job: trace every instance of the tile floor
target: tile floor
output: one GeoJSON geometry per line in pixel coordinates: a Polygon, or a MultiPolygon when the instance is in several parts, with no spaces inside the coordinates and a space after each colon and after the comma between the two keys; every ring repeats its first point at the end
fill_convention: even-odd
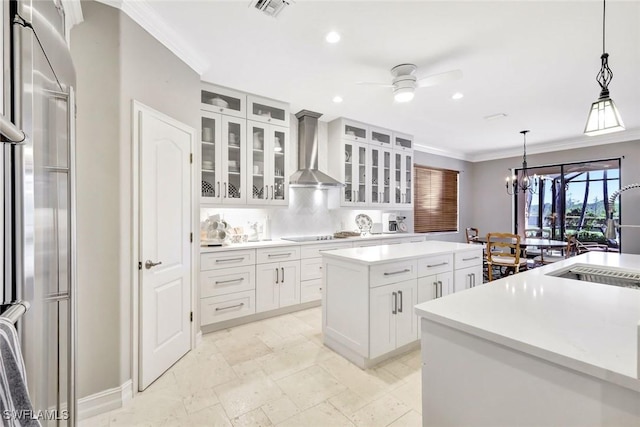
{"type": "Polygon", "coordinates": [[[79,422],[80,427],[155,426],[280,426],[284,427],[385,426],[421,426],[420,351],[416,350],[385,362],[372,369],[362,370],[322,345],[321,328],[321,311],[319,307],[272,318],[205,335],[200,346],[185,356],[145,391],[139,394],[122,408],[79,422]]]}

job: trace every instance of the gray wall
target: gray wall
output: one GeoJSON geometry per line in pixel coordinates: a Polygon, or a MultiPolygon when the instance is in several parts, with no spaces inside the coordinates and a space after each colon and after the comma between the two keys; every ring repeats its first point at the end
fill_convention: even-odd
{"type": "Polygon", "coordinates": [[[137,100],[193,127],[197,127],[199,104],[197,96],[200,79],[196,73],[120,11],[94,1],[82,1],[82,7],[85,21],[71,31],[72,54],[78,75],[77,155],[78,277],[78,394],[80,398],[121,385],[131,377],[131,270],[136,263],[131,251],[131,187],[132,183],[131,142],[132,100],[137,100]]]}
{"type": "Polygon", "coordinates": [[[427,235],[427,240],[441,240],[459,242],[466,242],[465,231],[466,227],[474,226],[475,222],[473,218],[472,200],[473,185],[472,187],[474,164],[469,162],[422,152],[414,151],[414,164],[444,169],[455,170],[459,172],[459,188],[458,193],[459,203],[458,212],[459,216],[458,223],[458,233],[431,233],[427,235]]]}
{"type": "MultiPolygon", "coordinates": [[[[507,195],[504,184],[509,168],[520,167],[522,162],[522,157],[509,158],[475,163],[471,183],[471,204],[473,213],[471,217],[482,235],[492,231],[513,231],[513,218],[511,197],[507,195]]],[[[621,187],[633,183],[640,182],[640,141],[627,142],[611,144],[539,154],[527,154],[529,167],[623,157],[621,171],[621,187]]],[[[622,209],[621,218],[622,224],[640,224],[640,190],[631,190],[621,194],[620,198],[622,209]]],[[[640,229],[622,228],[622,252],[627,253],[633,253],[640,254],[640,229]]]]}

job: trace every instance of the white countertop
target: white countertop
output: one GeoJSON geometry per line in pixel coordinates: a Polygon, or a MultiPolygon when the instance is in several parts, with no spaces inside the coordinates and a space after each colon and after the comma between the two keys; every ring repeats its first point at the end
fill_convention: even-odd
{"type": "Polygon", "coordinates": [[[640,255],[590,252],[583,255],[514,275],[490,283],[417,305],[415,309],[418,315],[428,319],[564,366],[640,392],[639,368],[640,310],[640,290],[549,276],[545,274],[575,264],[584,264],[617,267],[636,272],[640,270],[640,255]]]}
{"type": "Polygon", "coordinates": [[[319,244],[341,243],[365,240],[378,240],[400,238],[407,237],[424,236],[423,234],[417,233],[386,233],[384,234],[377,234],[344,238],[336,238],[329,240],[324,240],[297,242],[288,240],[277,239],[266,241],[251,242],[235,244],[227,244],[220,246],[200,246],[200,253],[216,252],[233,250],[251,249],[284,246],[292,246],[319,244]]]}
{"type": "Polygon", "coordinates": [[[322,252],[324,257],[345,260],[358,263],[367,264],[375,264],[414,258],[425,256],[462,251],[474,250],[481,251],[483,246],[476,244],[459,243],[440,241],[427,241],[421,242],[393,245],[385,245],[369,247],[340,249],[322,252]]]}

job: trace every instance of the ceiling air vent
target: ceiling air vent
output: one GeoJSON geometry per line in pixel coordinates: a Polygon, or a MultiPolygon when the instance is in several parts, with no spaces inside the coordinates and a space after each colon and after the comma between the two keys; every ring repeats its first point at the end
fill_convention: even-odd
{"type": "Polygon", "coordinates": [[[275,17],[287,6],[291,4],[291,0],[255,0],[251,2],[251,7],[255,7],[255,8],[269,16],[275,17]]]}

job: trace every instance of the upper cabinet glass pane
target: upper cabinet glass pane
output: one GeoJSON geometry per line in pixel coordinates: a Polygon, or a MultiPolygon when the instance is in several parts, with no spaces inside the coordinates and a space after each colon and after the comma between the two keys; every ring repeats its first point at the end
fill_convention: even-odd
{"type": "Polygon", "coordinates": [[[392,143],[392,135],[390,131],[385,131],[381,129],[377,129],[371,128],[371,136],[370,143],[382,146],[391,147],[392,143]]]}
{"type": "Polygon", "coordinates": [[[261,98],[250,95],[249,94],[248,99],[249,110],[248,108],[248,119],[287,127],[289,126],[289,108],[288,104],[281,102],[264,98],[261,98]]]}
{"type": "Polygon", "coordinates": [[[217,112],[222,114],[245,118],[246,114],[246,96],[245,94],[228,89],[211,85],[207,85],[204,89],[201,90],[201,110],[217,112]]]}
{"type": "Polygon", "coordinates": [[[359,141],[365,141],[367,138],[367,134],[368,132],[367,127],[356,123],[345,122],[343,126],[343,137],[354,140],[359,141]]]}
{"type": "Polygon", "coordinates": [[[412,140],[409,136],[394,135],[394,148],[399,149],[407,150],[411,150],[413,149],[412,140]]]}

